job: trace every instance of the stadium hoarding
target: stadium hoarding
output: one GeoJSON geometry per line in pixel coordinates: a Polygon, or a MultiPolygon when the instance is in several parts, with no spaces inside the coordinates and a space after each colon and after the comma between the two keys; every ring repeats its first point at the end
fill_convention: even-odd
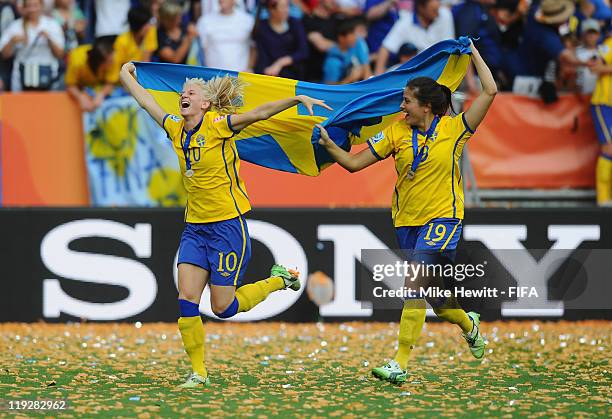
{"type": "MultiPolygon", "coordinates": [[[[177,318],[176,261],[179,240],[183,225],[183,211],[176,209],[12,209],[0,209],[1,242],[0,265],[4,299],[0,309],[0,321],[67,321],[85,319],[92,321],[173,321],[177,318]]],[[[304,291],[278,291],[250,312],[239,314],[232,321],[279,320],[295,322],[325,320],[365,320],[396,321],[400,313],[364,299],[363,251],[392,249],[397,246],[389,211],[381,209],[257,209],[247,216],[252,245],[252,258],[245,274],[245,283],[266,277],[275,260],[304,273],[321,271],[333,279],[333,283],[320,282],[319,287],[333,286],[333,300],[319,308],[304,291]]],[[[496,262],[497,269],[503,269],[512,286],[529,288],[535,284],[538,288],[539,305],[529,308],[511,303],[485,306],[484,318],[545,317],[551,319],[612,318],[612,310],[599,300],[591,307],[583,301],[578,306],[562,299],[575,299],[576,295],[611,296],[610,270],[588,276],[577,289],[555,276],[556,268],[563,268],[562,256],[572,263],[594,252],[601,258],[612,254],[612,211],[603,209],[475,209],[467,211],[460,248],[496,262]]],[[[200,310],[213,319],[207,295],[200,310]]],[[[528,298],[529,289],[522,295],[515,295],[514,299],[528,298]]]]}

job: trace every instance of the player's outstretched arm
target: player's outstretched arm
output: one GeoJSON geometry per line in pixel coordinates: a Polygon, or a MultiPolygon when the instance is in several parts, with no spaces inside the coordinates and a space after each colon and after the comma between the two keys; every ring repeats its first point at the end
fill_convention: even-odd
{"type": "Polygon", "coordinates": [[[120,72],[120,81],[125,88],[136,100],[141,107],[146,110],[159,125],[163,127],[163,120],[166,113],[159,105],[151,94],[138,83],[135,76],[135,71],[136,69],[133,63],[130,62],[123,65],[120,72]]]}
{"type": "Polygon", "coordinates": [[[474,101],[468,110],[464,113],[465,119],[470,129],[475,130],[480,123],[482,122],[497,93],[497,87],[495,81],[491,72],[473,44],[471,42],[472,59],[482,85],[483,90],[480,94],[474,101]]]}
{"type": "Polygon", "coordinates": [[[369,149],[365,149],[358,153],[352,154],[344,150],[331,140],[325,128],[320,125],[317,125],[321,132],[321,136],[319,140],[319,144],[325,147],[335,161],[348,171],[352,173],[363,169],[373,164],[379,160],[376,157],[369,149]]]}
{"type": "Polygon", "coordinates": [[[231,115],[231,123],[235,131],[239,131],[245,128],[251,124],[258,121],[267,119],[291,107],[301,103],[306,107],[310,115],[313,115],[313,107],[316,105],[321,106],[329,110],[333,110],[322,100],[315,99],[304,95],[300,95],[292,98],[284,99],[277,101],[263,104],[250,111],[243,114],[235,114],[231,115]]]}

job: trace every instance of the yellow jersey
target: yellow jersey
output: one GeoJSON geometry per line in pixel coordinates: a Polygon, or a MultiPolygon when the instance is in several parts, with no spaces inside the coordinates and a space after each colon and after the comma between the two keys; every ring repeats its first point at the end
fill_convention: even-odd
{"type": "MultiPolygon", "coordinates": [[[[598,78],[595,89],[591,98],[591,103],[594,105],[601,105],[612,106],[612,73],[605,74],[601,74],[598,78]]],[[[607,66],[612,65],[612,37],[608,37],[599,47],[598,50],[599,54],[607,66]]]]}
{"type": "Polygon", "coordinates": [[[458,162],[466,142],[473,133],[466,123],[463,113],[455,117],[445,116],[435,119],[428,135],[414,128],[418,147],[417,154],[421,151],[423,157],[412,178],[409,177],[415,155],[413,151],[413,129],[403,119],[391,125],[367,141],[371,151],[380,160],[393,155],[398,176],[392,199],[392,215],[395,227],[424,225],[434,218],[453,218],[464,219],[464,197],[462,180],[458,162]]]}
{"type": "Polygon", "coordinates": [[[117,37],[114,43],[113,48],[115,52],[115,56],[114,58],[117,75],[119,74],[122,65],[128,62],[135,61],[143,61],[144,59],[143,55],[146,53],[152,53],[157,50],[158,46],[157,37],[157,27],[151,26],[140,45],[136,41],[131,31],[124,32],[117,37]]]}
{"type": "Polygon", "coordinates": [[[207,223],[231,219],[248,212],[251,208],[244,183],[239,176],[240,168],[240,161],[233,136],[235,135],[228,115],[222,115],[209,110],[198,125],[189,132],[184,129],[185,120],[179,116],[168,114],[163,118],[163,127],[172,143],[179,160],[184,186],[188,195],[184,221],[191,223],[207,223]],[[192,172],[189,171],[188,164],[192,172]]]}
{"type": "Polygon", "coordinates": [[[68,56],[65,78],[65,82],[67,86],[89,87],[96,87],[105,83],[116,84],[118,81],[118,75],[114,69],[110,68],[106,71],[98,74],[94,74],[87,61],[88,53],[91,49],[91,45],[83,45],[73,49],[68,56]]]}

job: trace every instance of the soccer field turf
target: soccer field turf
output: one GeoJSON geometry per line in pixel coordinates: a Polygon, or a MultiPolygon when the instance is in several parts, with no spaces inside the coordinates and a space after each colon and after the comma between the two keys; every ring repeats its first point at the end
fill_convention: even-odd
{"type": "MultiPolygon", "coordinates": [[[[394,354],[398,325],[391,323],[323,323],[313,324],[253,323],[207,323],[207,362],[213,386],[193,391],[175,389],[190,371],[175,324],[145,324],[139,329],[133,324],[1,324],[0,355],[2,368],[0,398],[5,410],[10,399],[68,399],[67,415],[88,417],[96,413],[111,416],[204,416],[213,418],[227,416],[386,416],[393,415],[436,416],[479,415],[484,414],[522,416],[609,416],[611,411],[609,349],[612,322],[542,322],[527,321],[483,323],[483,330],[489,343],[485,359],[481,362],[472,358],[457,328],[449,324],[431,323],[426,325],[410,362],[408,381],[399,388],[371,377],[370,370],[394,354]]],[[[0,415],[16,413],[0,409],[0,415]]]]}

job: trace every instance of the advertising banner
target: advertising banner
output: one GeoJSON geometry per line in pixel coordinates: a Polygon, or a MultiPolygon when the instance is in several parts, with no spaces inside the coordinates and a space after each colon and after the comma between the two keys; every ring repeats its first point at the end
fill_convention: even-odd
{"type": "MultiPolygon", "coordinates": [[[[403,286],[416,286],[434,309],[449,291],[466,309],[482,311],[484,318],[516,318],[543,317],[553,319],[612,318],[612,249],[612,210],[535,210],[467,210],[454,266],[443,264],[445,282],[422,284],[409,279],[422,276],[428,264],[406,263],[406,255],[399,251],[388,210],[258,209],[246,215],[252,243],[252,254],[243,283],[248,283],[268,277],[271,264],[279,263],[302,272],[302,289],[277,291],[251,311],[235,316],[232,321],[280,320],[292,322],[362,320],[397,321],[403,298],[412,298],[403,286]]],[[[2,209],[0,213],[0,226],[2,233],[0,276],[4,289],[0,306],[0,321],[66,321],[84,319],[91,321],[174,321],[177,317],[177,252],[183,225],[182,211],[177,209],[2,209]]],[[[215,318],[210,309],[208,290],[199,309],[208,317],[215,318]]],[[[430,238],[433,243],[443,233],[433,227],[430,238]]]]}
{"type": "Polygon", "coordinates": [[[117,97],[108,99],[94,112],[84,114],[85,146],[86,160],[92,206],[154,206],[163,207],[184,205],[186,201],[186,194],[183,187],[177,159],[171,144],[163,130],[137,104],[131,97],[117,97]]]}

